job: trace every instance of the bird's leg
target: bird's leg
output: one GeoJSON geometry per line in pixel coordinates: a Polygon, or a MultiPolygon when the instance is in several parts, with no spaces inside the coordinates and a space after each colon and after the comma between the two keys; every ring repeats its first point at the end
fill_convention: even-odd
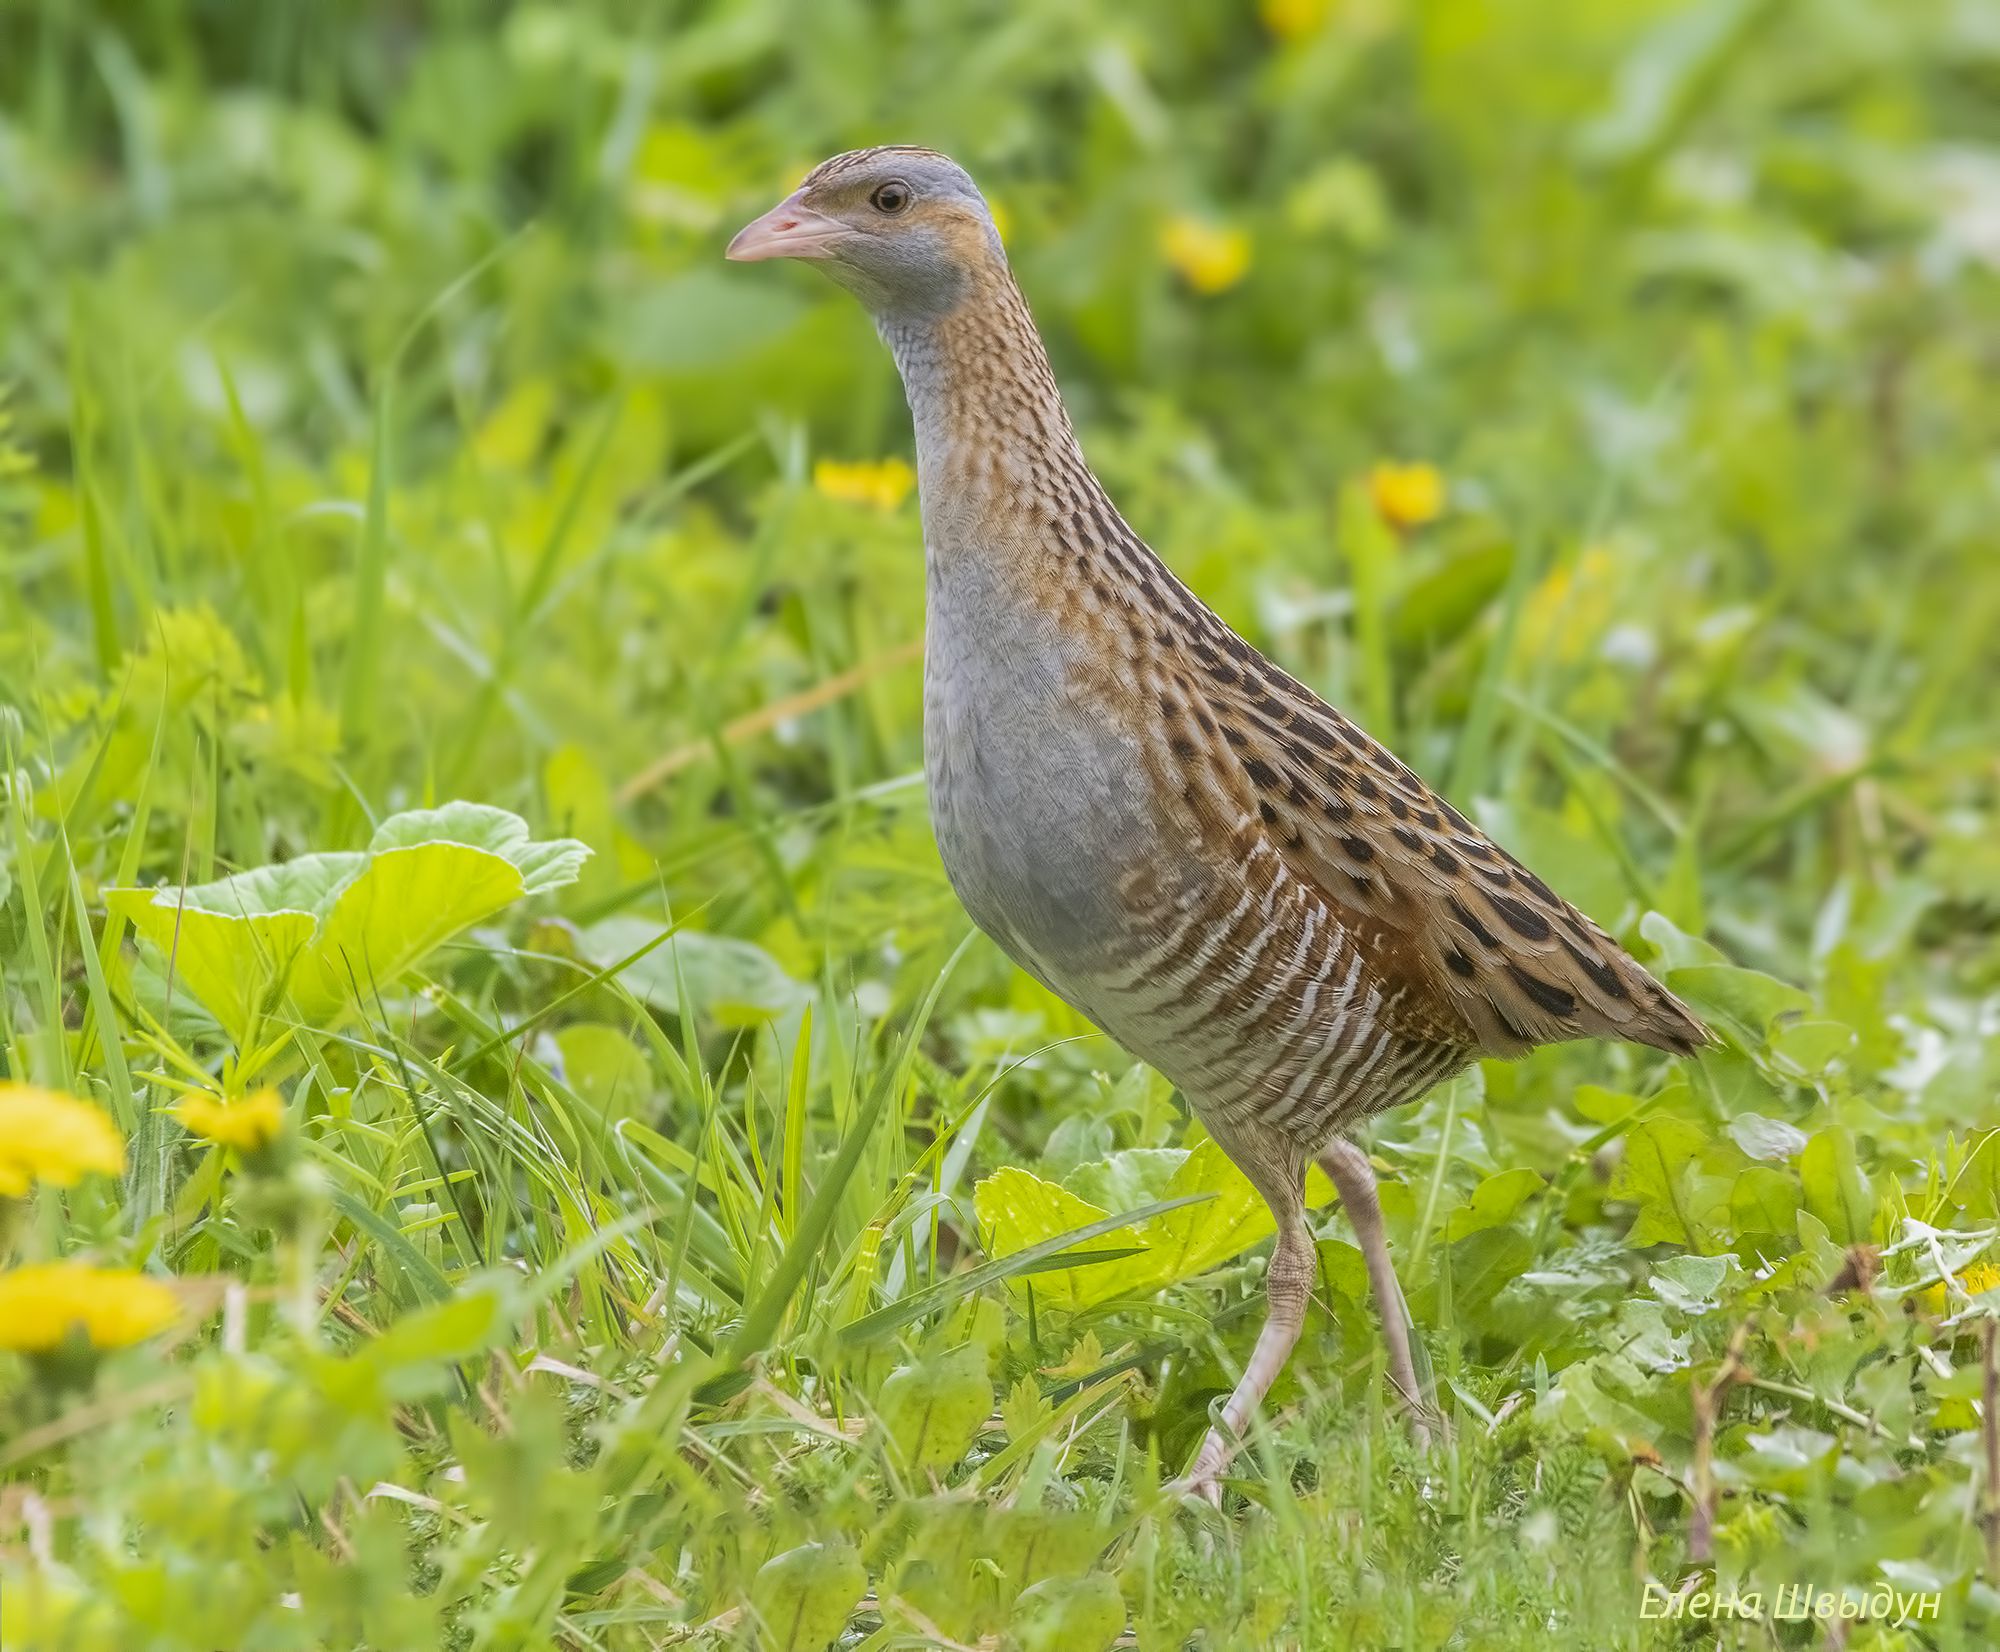
{"type": "Polygon", "coordinates": [[[1232,1442],[1241,1436],[1294,1349],[1302,1331],[1307,1301],[1316,1272],[1314,1245],[1304,1218],[1302,1197],[1297,1194],[1288,1206],[1276,1207],[1279,1220],[1277,1239],[1267,1274],[1268,1313],[1245,1370],[1222,1410],[1221,1427],[1210,1430],[1182,1489],[1220,1505],[1219,1478],[1236,1448],[1232,1442]]]}
{"type": "Polygon", "coordinates": [[[1415,1438],[1420,1446],[1429,1445],[1429,1430],[1425,1420],[1428,1403],[1417,1376],[1411,1350],[1407,1309],[1389,1254],[1377,1190],[1377,1179],[1365,1153],[1350,1140],[1337,1135],[1322,1149],[1318,1161],[1335,1186],[1363,1254],[1386,1345],[1389,1377],[1408,1409],[1415,1438]]]}

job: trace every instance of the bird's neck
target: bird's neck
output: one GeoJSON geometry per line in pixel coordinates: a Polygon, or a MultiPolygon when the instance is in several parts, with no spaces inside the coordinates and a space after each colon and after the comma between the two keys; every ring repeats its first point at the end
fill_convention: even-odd
{"type": "Polygon", "coordinates": [[[926,537],[935,556],[961,545],[1020,540],[1022,529],[1065,512],[1109,505],[1081,453],[1032,315],[1005,265],[979,271],[954,309],[919,319],[882,318],[878,325],[897,362],[913,417],[926,537]]]}

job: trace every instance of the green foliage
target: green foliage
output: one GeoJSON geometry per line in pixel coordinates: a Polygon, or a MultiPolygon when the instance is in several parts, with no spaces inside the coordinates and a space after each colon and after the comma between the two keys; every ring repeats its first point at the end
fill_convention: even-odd
{"type": "Polygon", "coordinates": [[[101,1103],[127,1141],[128,1171],[0,1205],[0,1266],[77,1257],[174,1281],[186,1312],[173,1335],[98,1356],[0,1354],[0,1643],[29,1652],[926,1645],[1300,1647],[1989,1647],[2000,1631],[1986,1539],[1985,1328],[2000,1295],[2000,781],[1996,781],[1995,38],[1988,0],[1272,1],[1147,11],[1092,0],[278,5],[74,2],[0,11],[0,671],[0,1069],[101,1103]],[[1369,1289],[1347,1219],[1314,1184],[1320,1276],[1299,1354],[1237,1462],[1221,1520],[1170,1493],[1256,1336],[1268,1216],[1168,1091],[969,931],[932,850],[920,775],[921,530],[898,486],[815,485],[817,465],[906,459],[902,397],[867,319],[808,271],[724,266],[725,236],[836,148],[886,139],[950,148],[989,186],[1091,455],[1130,518],[1196,591],[1303,679],[1359,715],[1704,1012],[1724,1042],[1692,1062],[1586,1044],[1485,1066],[1367,1130],[1396,1256],[1450,1435],[1425,1458],[1385,1407],[1369,1289]],[[1940,1592],[1937,1614],[1901,1624],[1643,1619],[1646,1585],[1739,1591],[1940,1592]],[[215,1150],[181,1128],[177,1100],[277,1085],[288,1129],[269,1156],[215,1150]]]}
{"type": "Polygon", "coordinates": [[[860,1555],[849,1545],[806,1544],[774,1557],[759,1568],[752,1585],[752,1603],[765,1636],[776,1652],[813,1652],[836,1641],[866,1589],[866,1572],[860,1555]]]}
{"type": "MultiPolygon", "coordinates": [[[[1202,1141],[1195,1149],[1129,1148],[1072,1172],[1070,1177],[1128,1212],[1156,1202],[1174,1201],[1177,1207],[1129,1226],[1072,1265],[1045,1264],[1033,1274],[1016,1274],[1015,1287],[1052,1306],[1074,1311],[1123,1297],[1142,1297],[1197,1277],[1269,1237],[1275,1229],[1268,1205],[1212,1141],[1202,1141]]],[[[974,1209],[989,1250],[1000,1259],[1102,1222],[1110,1212],[1061,1186],[1012,1165],[979,1182],[974,1193],[974,1209]]],[[[1317,1204],[1328,1193],[1324,1180],[1315,1174],[1317,1204]]],[[[1080,1254],[1066,1249],[1064,1260],[1080,1254]]]]}
{"type": "Polygon", "coordinates": [[[407,811],[382,822],[363,853],[312,853],[192,888],[107,891],[105,905],[155,950],[163,971],[182,980],[245,1057],[255,1049],[274,1007],[284,1005],[301,1021],[328,1028],[340,1027],[452,936],[519,900],[571,884],[590,850],[574,840],[532,842],[525,822],[504,810],[459,802],[440,810],[407,811]]]}
{"type": "Polygon", "coordinates": [[[993,1392],[986,1373],[987,1357],[984,1347],[971,1343],[896,1369],[882,1383],[877,1405],[884,1430],[902,1468],[918,1477],[941,1472],[964,1456],[992,1408],[993,1392]]]}
{"type": "Polygon", "coordinates": [[[1100,1571],[1073,1577],[1048,1578],[1025,1589],[1015,1603],[1010,1629],[1012,1642],[1024,1652],[1102,1652],[1119,1637],[1127,1614],[1115,1580],[1100,1571]]]}

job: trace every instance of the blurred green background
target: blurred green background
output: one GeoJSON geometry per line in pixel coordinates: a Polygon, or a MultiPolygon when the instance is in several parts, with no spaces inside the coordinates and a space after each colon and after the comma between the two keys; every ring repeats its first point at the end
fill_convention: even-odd
{"type": "MultiPolygon", "coordinates": [[[[2000,4],[1992,0],[1241,0],[984,4],[0,0],[0,700],[10,779],[0,881],[8,1075],[102,1101],[131,1143],[124,1180],[42,1192],[12,1225],[17,1262],[87,1255],[185,1282],[181,1343],[109,1354],[92,1399],[0,1351],[0,1566],[10,1647],[822,1645],[846,1618],[850,1643],[1101,1645],[1129,1618],[1143,1645],[1697,1645],[1638,1609],[1710,1556],[1735,1587],[1940,1591],[1941,1613],[1899,1629],[1861,1620],[1848,1646],[1990,1645],[1980,1339],[2000,1180],[2000,348],[2000,4]],[[1085,1291],[1081,1269],[927,1299],[920,1289],[1076,1222],[997,1221],[1003,1166],[1113,1214],[1164,1196],[1198,1140],[1165,1090],[974,937],[936,863],[918,777],[922,552],[901,389],[863,313],[807,270],[724,265],[726,237],[831,152],[878,141],[946,149],[986,188],[1094,463],[1137,530],[1233,625],[1373,730],[1699,1004],[1729,1044],[1695,1065],[1586,1045],[1489,1066],[1375,1129],[1394,1239],[1455,1434],[1429,1465],[1381,1412],[1365,1289],[1333,1212],[1312,1328],[1229,1524],[1207,1527],[1164,1496],[1255,1333],[1257,1234],[1216,1241],[1212,1265],[1085,1291]],[[488,922],[340,1013],[288,1024],[259,1062],[104,898],[364,845],[384,817],[464,797],[593,849],[576,884],[488,922]],[[162,1111],[183,1086],[280,1085],[297,1154],[289,1181],[203,1144],[162,1111]],[[1434,520],[1383,521],[1390,465],[1442,483],[1434,520]],[[909,1438],[911,1394],[971,1405],[962,1439],[909,1438]],[[755,1384],[703,1375],[696,1354],[748,1357],[755,1384]]],[[[1806,1645],[1822,1626],[1722,1624],[1698,1644],[1806,1645]]]]}

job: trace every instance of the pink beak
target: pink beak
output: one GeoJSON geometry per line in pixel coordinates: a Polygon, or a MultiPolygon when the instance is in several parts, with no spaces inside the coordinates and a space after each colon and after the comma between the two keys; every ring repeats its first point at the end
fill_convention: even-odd
{"type": "Polygon", "coordinates": [[[835,242],[851,232],[848,226],[803,204],[796,192],[739,231],[725,250],[728,260],[745,262],[787,257],[811,259],[826,256],[835,242]]]}

